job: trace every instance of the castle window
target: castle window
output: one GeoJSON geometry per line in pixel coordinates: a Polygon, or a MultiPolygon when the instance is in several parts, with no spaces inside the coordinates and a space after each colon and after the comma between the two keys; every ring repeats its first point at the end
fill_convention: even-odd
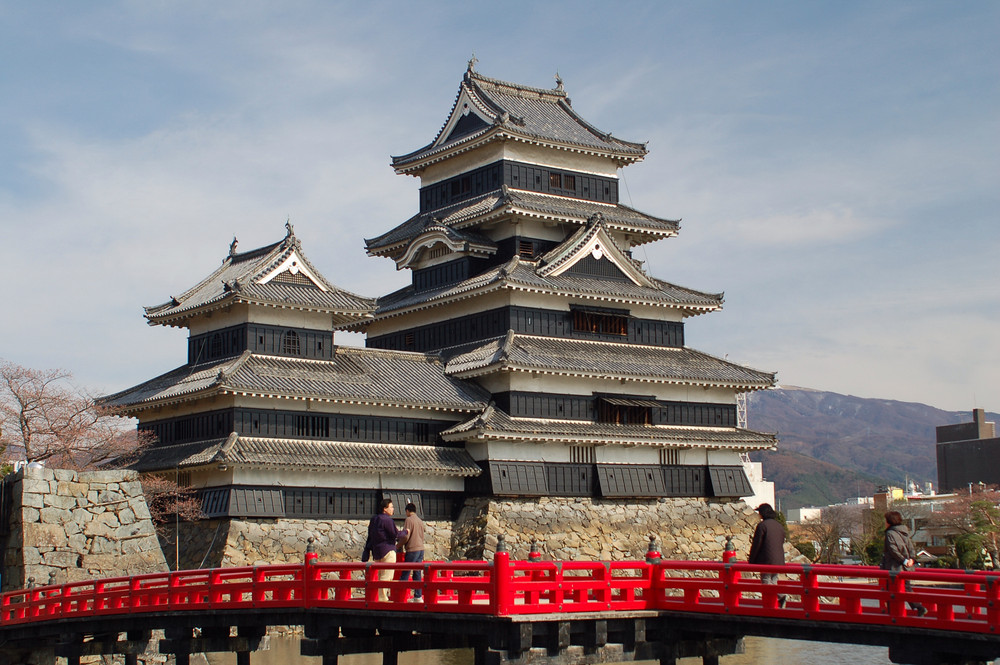
{"type": "Polygon", "coordinates": [[[518,245],[518,253],[519,257],[529,259],[534,258],[534,243],[529,240],[519,240],[518,245]]]}
{"type": "Polygon", "coordinates": [[[680,463],[679,458],[679,450],[674,448],[664,448],[659,450],[660,465],[677,465],[680,463]]]}
{"type": "Polygon", "coordinates": [[[603,423],[625,425],[652,425],[652,409],[660,405],[653,400],[637,398],[615,397],[599,397],[597,407],[597,421],[603,423]]]}
{"type": "Polygon", "coordinates": [[[569,190],[575,190],[575,176],[571,175],[564,175],[563,179],[562,188],[569,190]]]}
{"type": "Polygon", "coordinates": [[[221,334],[217,333],[212,336],[211,345],[210,358],[215,359],[221,357],[223,354],[223,340],[221,334]]]}
{"type": "Polygon", "coordinates": [[[570,448],[571,459],[571,463],[582,464],[596,464],[596,450],[594,446],[574,446],[570,448]]]}
{"type": "Polygon", "coordinates": [[[550,173],[549,178],[550,182],[549,183],[551,188],[562,188],[562,178],[561,174],[555,173],[550,173]]]}
{"type": "Polygon", "coordinates": [[[607,334],[623,336],[627,335],[628,325],[628,320],[626,316],[579,309],[573,309],[573,326],[575,331],[602,334],[607,334]]]}
{"type": "Polygon", "coordinates": [[[287,355],[300,355],[300,342],[298,334],[294,331],[289,331],[285,333],[282,342],[282,352],[287,355]]]}

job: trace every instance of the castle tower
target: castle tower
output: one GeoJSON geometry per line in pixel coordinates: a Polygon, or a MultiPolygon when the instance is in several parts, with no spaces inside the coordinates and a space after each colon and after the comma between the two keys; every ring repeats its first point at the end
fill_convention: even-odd
{"type": "Polygon", "coordinates": [[[668,497],[726,501],[752,494],[739,454],[775,446],[776,437],[737,427],[737,394],[773,386],[774,374],[747,368],[687,347],[683,327],[686,318],[719,310],[724,297],[671,284],[649,275],[631,253],[636,246],[677,235],[679,223],[637,211],[620,203],[618,169],[644,159],[645,145],[620,139],[589,124],[574,109],[560,79],[552,91],[487,78],[476,72],[472,61],[463,78],[456,100],[440,132],[428,146],[391,160],[397,173],[420,177],[419,211],[405,223],[366,242],[369,255],[389,258],[412,273],[412,285],[378,299],[373,318],[363,322],[369,347],[438,353],[445,360],[447,375],[475,382],[491,393],[493,402],[483,413],[441,433],[443,441],[463,443],[485,472],[468,482],[469,494],[493,497],[581,497],[619,501],[668,497]]]}

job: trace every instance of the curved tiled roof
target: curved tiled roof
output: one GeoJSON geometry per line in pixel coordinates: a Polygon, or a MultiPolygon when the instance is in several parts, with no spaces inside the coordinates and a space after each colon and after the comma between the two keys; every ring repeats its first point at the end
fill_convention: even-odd
{"type": "Polygon", "coordinates": [[[416,291],[412,285],[377,299],[376,319],[398,315],[414,309],[423,309],[463,299],[486,292],[503,289],[526,291],[589,299],[595,301],[646,305],[681,309],[690,315],[718,310],[723,304],[723,294],[709,294],[648,277],[652,286],[639,285],[629,281],[610,280],[567,272],[557,276],[541,276],[536,273],[538,263],[514,258],[510,261],[464,281],[431,289],[416,291]]]}
{"type": "Polygon", "coordinates": [[[599,213],[610,230],[632,234],[636,245],[676,235],[680,227],[678,221],[658,218],[621,204],[610,204],[514,189],[505,187],[456,204],[432,211],[421,212],[395,228],[380,236],[365,240],[368,254],[393,257],[403,251],[410,241],[435,222],[456,229],[466,229],[508,214],[520,214],[539,217],[584,226],[590,218],[599,213]]]}
{"type": "Polygon", "coordinates": [[[467,149],[492,140],[504,139],[525,140],[570,149],[607,155],[625,163],[641,160],[647,152],[645,144],[622,140],[598,129],[583,119],[572,107],[568,97],[561,85],[552,91],[502,81],[480,75],[470,68],[464,76],[448,119],[432,143],[409,154],[392,158],[392,166],[402,173],[414,165],[463,148],[467,149]],[[490,124],[470,134],[463,134],[454,138],[443,136],[452,119],[458,112],[458,102],[465,97],[490,124]]]}
{"type": "Polygon", "coordinates": [[[289,231],[283,241],[247,252],[235,253],[235,241],[228,256],[223,261],[221,266],[193,287],[163,304],[145,308],[145,315],[151,325],[182,325],[185,320],[196,314],[239,302],[333,313],[335,325],[368,318],[375,301],[343,290],[325,280],[302,253],[300,241],[293,235],[289,224],[289,231]],[[263,278],[294,255],[305,270],[312,274],[317,283],[304,277],[297,283],[275,279],[260,283],[263,278]]]}
{"type": "Polygon", "coordinates": [[[688,348],[660,347],[522,335],[511,332],[505,336],[492,339],[474,348],[450,357],[446,370],[450,375],[466,378],[503,371],[525,371],[560,375],[623,379],[639,382],[665,383],[728,387],[746,390],[764,389],[775,384],[775,375],[740,365],[688,348]]]}
{"type": "Polygon", "coordinates": [[[435,356],[415,353],[341,346],[336,348],[334,360],[312,360],[245,353],[239,357],[195,366],[185,366],[122,392],[102,398],[102,404],[132,412],[207,395],[238,394],[308,399],[322,401],[468,412],[482,409],[488,401],[488,394],[476,385],[457,380],[445,375],[443,362],[435,356]]]}
{"type": "Polygon", "coordinates": [[[777,443],[777,435],[730,427],[712,427],[621,425],[565,420],[514,418],[492,405],[482,414],[442,432],[442,439],[456,441],[482,439],[546,443],[553,442],[576,445],[594,444],[645,445],[649,446],[710,448],[715,447],[740,448],[748,450],[773,448],[777,443]]]}
{"type": "Polygon", "coordinates": [[[296,439],[252,437],[239,436],[234,433],[227,439],[213,439],[192,443],[148,448],[133,466],[140,472],[211,465],[222,463],[255,467],[372,473],[379,469],[396,469],[405,474],[469,477],[477,475],[482,471],[464,448],[434,446],[296,439]]]}

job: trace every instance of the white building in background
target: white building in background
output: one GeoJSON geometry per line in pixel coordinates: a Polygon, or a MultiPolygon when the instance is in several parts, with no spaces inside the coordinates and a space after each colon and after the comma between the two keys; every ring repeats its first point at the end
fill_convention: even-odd
{"type": "Polygon", "coordinates": [[[748,456],[744,456],[743,465],[745,471],[751,487],[754,490],[752,495],[740,498],[750,506],[755,508],[763,503],[767,503],[774,507],[775,505],[775,488],[773,482],[765,480],[761,462],[754,462],[750,460],[748,456]]]}

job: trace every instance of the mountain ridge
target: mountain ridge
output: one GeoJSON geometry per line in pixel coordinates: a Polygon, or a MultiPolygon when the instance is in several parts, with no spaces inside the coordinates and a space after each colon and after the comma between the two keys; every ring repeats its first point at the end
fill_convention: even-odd
{"type": "MultiPolygon", "coordinates": [[[[877,398],[863,398],[804,387],[785,386],[748,395],[748,425],[751,429],[778,433],[778,450],[755,453],[752,458],[763,463],[764,476],[775,483],[776,498],[782,509],[839,502],[854,496],[870,496],[878,485],[903,485],[910,480],[923,487],[928,481],[936,485],[936,426],[972,421],[972,411],[948,411],[920,403],[877,398]]],[[[1000,421],[1000,414],[987,412],[987,420],[1000,421]]]]}

